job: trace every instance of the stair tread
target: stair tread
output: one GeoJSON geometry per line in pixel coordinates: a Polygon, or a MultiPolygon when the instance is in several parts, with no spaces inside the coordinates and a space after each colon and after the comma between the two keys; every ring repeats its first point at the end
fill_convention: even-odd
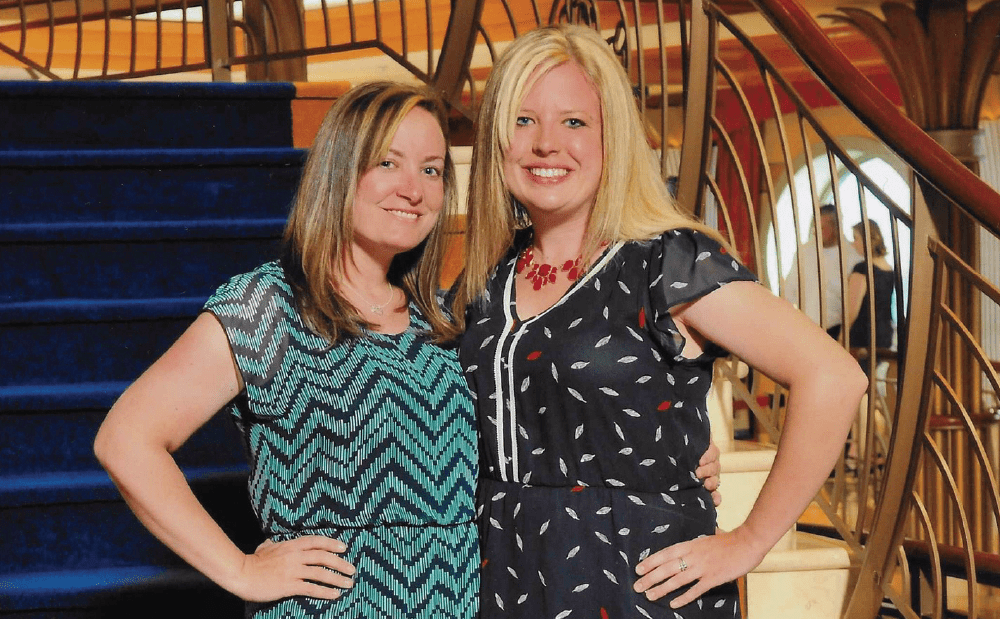
{"type": "Polygon", "coordinates": [[[130,383],[126,381],[98,381],[69,383],[0,385],[0,409],[6,412],[19,411],[26,411],[109,408],[130,383]]]}
{"type": "Polygon", "coordinates": [[[792,531],[789,547],[772,549],[753,571],[758,573],[765,572],[792,572],[818,570],[847,569],[851,566],[850,552],[845,542],[799,531],[792,531]]]}
{"type": "Polygon", "coordinates": [[[145,616],[154,608],[165,614],[207,612],[216,616],[236,616],[229,614],[240,609],[243,603],[191,567],[179,566],[132,565],[128,566],[56,571],[31,572],[0,575],[0,605],[6,611],[54,610],[107,608],[111,616],[145,616]]]}
{"type": "MultiPolygon", "coordinates": [[[[29,505],[42,505],[54,503],[70,503],[100,501],[116,501],[121,500],[120,494],[104,470],[90,470],[69,472],[63,471],[0,476],[0,508],[21,507],[29,505]]],[[[244,478],[250,471],[245,463],[226,466],[205,466],[183,467],[185,476],[191,484],[195,484],[204,481],[228,478],[244,478]]]]}
{"type": "Polygon", "coordinates": [[[176,220],[58,222],[0,223],[0,242],[78,242],[111,241],[115,242],[161,240],[245,238],[272,238],[280,234],[286,224],[287,218],[248,218],[244,219],[210,219],[176,220]]]}
{"type": "Polygon", "coordinates": [[[291,99],[296,96],[295,84],[282,82],[227,83],[211,82],[139,82],[117,81],[75,81],[41,82],[24,80],[0,82],[0,90],[5,97],[16,98],[38,97],[63,99],[68,98],[155,98],[176,99],[199,98],[222,99],[291,99]]]}
{"type": "Polygon", "coordinates": [[[142,320],[193,316],[200,310],[207,297],[200,295],[188,297],[161,297],[117,299],[66,298],[0,303],[0,325],[23,324],[37,324],[73,322],[142,320]]]}
{"type": "Polygon", "coordinates": [[[305,150],[291,147],[240,147],[236,148],[146,148],[124,149],[50,150],[30,150],[0,151],[0,164],[6,168],[27,167],[106,167],[110,166],[131,167],[161,166],[166,167],[198,166],[207,167],[270,165],[300,165],[304,159],[305,150]]]}

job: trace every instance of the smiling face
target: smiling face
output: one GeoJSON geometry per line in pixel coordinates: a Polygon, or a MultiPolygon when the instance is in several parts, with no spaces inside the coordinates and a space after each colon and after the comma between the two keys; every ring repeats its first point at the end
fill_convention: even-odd
{"type": "Polygon", "coordinates": [[[447,144],[434,115],[417,106],[402,119],[384,158],[359,178],[352,210],[353,230],[353,248],[383,262],[420,244],[433,229],[444,203],[444,173],[447,144]]]}
{"type": "Polygon", "coordinates": [[[507,189],[526,209],[534,222],[589,217],[601,180],[603,164],[602,117],[600,99],[595,89],[577,64],[570,61],[554,67],[539,78],[525,96],[518,111],[509,147],[504,154],[504,172],[507,189]]]}

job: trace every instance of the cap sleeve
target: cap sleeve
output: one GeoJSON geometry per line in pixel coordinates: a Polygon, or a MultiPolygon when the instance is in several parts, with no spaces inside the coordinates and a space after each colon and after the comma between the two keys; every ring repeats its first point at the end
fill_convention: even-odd
{"type": "Polygon", "coordinates": [[[284,360],[290,344],[305,337],[317,340],[303,343],[324,347],[325,343],[322,339],[301,328],[291,289],[279,264],[272,261],[250,272],[235,276],[217,289],[204,305],[203,310],[213,313],[224,329],[245,387],[245,398],[238,398],[230,408],[230,414],[241,420],[247,411],[258,417],[276,417],[285,412],[268,403],[275,402],[277,393],[282,387],[285,368],[284,360]]]}
{"type": "MultiPolygon", "coordinates": [[[[756,276],[745,267],[714,239],[700,232],[689,229],[678,229],[665,232],[653,246],[653,251],[649,261],[651,326],[656,338],[673,356],[678,357],[684,347],[684,339],[677,329],[670,313],[673,307],[694,301],[730,282],[737,281],[757,281],[756,276]]],[[[713,343],[705,347],[705,354],[713,356],[724,356],[728,352],[713,343]]]]}

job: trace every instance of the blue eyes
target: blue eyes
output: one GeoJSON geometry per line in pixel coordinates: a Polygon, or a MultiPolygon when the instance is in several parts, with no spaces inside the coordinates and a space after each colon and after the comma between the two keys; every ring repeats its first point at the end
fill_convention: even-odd
{"type": "MultiPolygon", "coordinates": [[[[427,166],[420,169],[421,173],[427,176],[434,177],[440,177],[444,174],[442,169],[434,166],[427,166]]],[[[391,160],[382,160],[375,166],[384,169],[393,169],[397,167],[396,163],[391,160]]]]}
{"type": "MultiPolygon", "coordinates": [[[[581,128],[587,126],[583,120],[574,117],[565,119],[562,123],[569,128],[581,128]]],[[[536,122],[532,118],[524,116],[517,116],[514,124],[519,127],[527,126],[536,122]]]]}

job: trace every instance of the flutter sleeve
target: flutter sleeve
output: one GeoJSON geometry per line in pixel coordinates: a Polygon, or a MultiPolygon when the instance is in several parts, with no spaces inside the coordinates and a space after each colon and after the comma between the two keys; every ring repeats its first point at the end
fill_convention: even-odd
{"type": "Polygon", "coordinates": [[[272,261],[252,271],[234,277],[224,284],[206,301],[203,310],[212,313],[222,325],[244,384],[245,390],[230,407],[230,413],[239,420],[246,421],[245,417],[248,413],[258,417],[273,417],[283,415],[286,411],[280,406],[282,390],[287,382],[287,373],[293,369],[286,361],[289,346],[324,346],[324,341],[301,327],[291,288],[285,279],[280,265],[272,261]]]}
{"type": "MultiPolygon", "coordinates": [[[[649,261],[651,330],[667,352],[679,359],[685,343],[684,338],[677,329],[670,312],[673,307],[694,301],[733,281],[757,281],[756,276],[740,263],[724,246],[706,234],[689,229],[677,229],[666,232],[654,242],[649,261]]],[[[728,352],[713,343],[705,347],[705,354],[715,357],[724,356],[728,352]]]]}

